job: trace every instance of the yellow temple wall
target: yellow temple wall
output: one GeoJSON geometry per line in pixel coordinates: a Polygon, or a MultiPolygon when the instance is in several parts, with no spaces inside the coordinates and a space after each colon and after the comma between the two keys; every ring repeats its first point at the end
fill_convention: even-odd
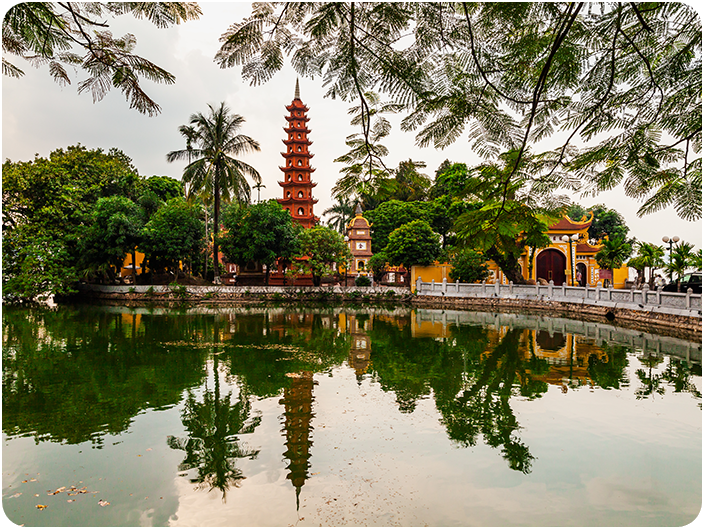
{"type": "MultiPolygon", "coordinates": [[[[131,276],[132,274],[132,254],[127,254],[124,259],[121,271],[120,272],[120,277],[131,276]]],[[[144,273],[144,267],[143,265],[145,257],[144,253],[136,251],[136,264],[138,268],[137,271],[137,275],[144,273]]]]}

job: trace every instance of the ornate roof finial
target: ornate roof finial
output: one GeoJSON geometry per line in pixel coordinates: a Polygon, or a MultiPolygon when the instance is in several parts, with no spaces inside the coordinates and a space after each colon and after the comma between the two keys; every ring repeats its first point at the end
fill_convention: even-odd
{"type": "Polygon", "coordinates": [[[300,100],[300,95],[299,82],[298,77],[296,81],[295,91],[294,100],[296,99],[300,100]]]}
{"type": "Polygon", "coordinates": [[[359,202],[357,202],[355,213],[356,216],[362,216],[363,211],[359,202]]]}

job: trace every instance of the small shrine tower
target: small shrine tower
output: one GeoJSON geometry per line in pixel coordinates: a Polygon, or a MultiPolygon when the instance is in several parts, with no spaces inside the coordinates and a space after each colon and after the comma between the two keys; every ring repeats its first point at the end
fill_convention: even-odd
{"type": "Polygon", "coordinates": [[[285,107],[290,112],[286,119],[289,125],[284,129],[288,138],[282,141],[288,149],[282,155],[286,161],[285,166],[280,168],[284,174],[284,181],[279,183],[283,189],[283,198],[277,201],[290,212],[293,220],[306,228],[310,228],[318,224],[319,218],[315,216],[313,206],[319,201],[312,197],[312,188],[318,185],[311,180],[311,174],[315,169],[310,166],[310,159],[314,156],[309,151],[309,146],[313,143],[307,138],[310,131],[307,127],[308,118],[306,114],[309,109],[300,99],[299,83],[297,78],[294,98],[291,104],[285,107]]]}
{"type": "Polygon", "coordinates": [[[353,264],[349,272],[354,275],[368,275],[368,262],[372,255],[370,225],[366,218],[362,217],[362,210],[359,204],[357,204],[354,218],[349,221],[347,225],[347,238],[350,249],[354,259],[353,264]]]}

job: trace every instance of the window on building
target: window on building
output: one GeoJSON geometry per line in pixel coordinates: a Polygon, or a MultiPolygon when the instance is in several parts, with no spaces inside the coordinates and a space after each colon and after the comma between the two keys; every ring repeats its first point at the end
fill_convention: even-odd
{"type": "Polygon", "coordinates": [[[301,148],[299,145],[297,148],[297,152],[301,152],[301,148]]]}
{"type": "Polygon", "coordinates": [[[366,248],[366,242],[362,241],[358,241],[356,247],[358,250],[365,250],[366,248]]]}
{"type": "Polygon", "coordinates": [[[357,262],[357,270],[359,271],[363,271],[365,268],[365,261],[361,260],[357,262]]]}
{"type": "Polygon", "coordinates": [[[304,216],[305,212],[304,214],[304,210],[303,208],[299,208],[298,211],[298,215],[300,216],[304,216]]]}
{"type": "Polygon", "coordinates": [[[290,198],[291,194],[290,191],[286,193],[287,198],[290,198]]]}
{"type": "Polygon", "coordinates": [[[301,174],[298,174],[298,181],[302,181],[302,179],[303,179],[301,174]]]}
{"type": "Polygon", "coordinates": [[[298,166],[302,166],[302,161],[300,160],[298,160],[297,163],[298,166]]]}
{"type": "Polygon", "coordinates": [[[297,135],[297,138],[301,139],[299,138],[301,138],[301,134],[299,132],[297,135]]]}
{"type": "Polygon", "coordinates": [[[304,195],[303,191],[299,191],[298,194],[298,198],[303,198],[304,196],[304,195]]]}
{"type": "Polygon", "coordinates": [[[357,230],[356,233],[358,235],[365,235],[365,230],[357,230]]]}

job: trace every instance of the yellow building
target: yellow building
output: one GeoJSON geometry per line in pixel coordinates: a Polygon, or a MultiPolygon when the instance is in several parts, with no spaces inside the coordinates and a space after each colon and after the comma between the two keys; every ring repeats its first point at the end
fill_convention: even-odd
{"type": "MultiPolygon", "coordinates": [[[[518,260],[525,280],[542,283],[552,281],[556,285],[561,285],[566,282],[568,286],[604,286],[603,273],[597,263],[595,257],[601,246],[588,240],[588,230],[593,220],[593,213],[588,217],[576,222],[565,216],[549,228],[546,235],[550,238],[550,246],[534,250],[526,247],[518,260]]],[[[449,282],[453,281],[449,276],[451,264],[436,262],[434,266],[412,268],[412,286],[420,276],[423,281],[440,283],[445,279],[449,282]]],[[[613,271],[613,288],[625,288],[628,277],[628,269],[625,265],[613,271]]],[[[507,285],[508,281],[498,266],[492,261],[488,261],[490,275],[486,283],[500,282],[507,285]]]]}

